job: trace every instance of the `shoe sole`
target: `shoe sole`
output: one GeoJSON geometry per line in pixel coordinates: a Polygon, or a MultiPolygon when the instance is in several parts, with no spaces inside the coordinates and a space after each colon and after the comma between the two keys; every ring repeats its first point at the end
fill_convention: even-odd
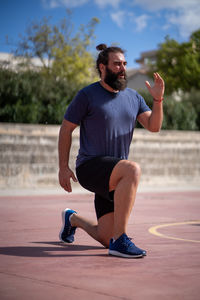
{"type": "Polygon", "coordinates": [[[67,208],[63,211],[62,212],[62,220],[63,224],[59,234],[59,238],[61,242],[69,244],[68,243],[70,242],[67,242],[62,239],[62,235],[65,225],[65,215],[66,211],[70,210],[71,209],[67,208]]]}
{"type": "Polygon", "coordinates": [[[144,256],[143,254],[139,254],[133,255],[126,254],[113,250],[109,250],[109,255],[120,257],[127,258],[140,258],[144,256]]]}

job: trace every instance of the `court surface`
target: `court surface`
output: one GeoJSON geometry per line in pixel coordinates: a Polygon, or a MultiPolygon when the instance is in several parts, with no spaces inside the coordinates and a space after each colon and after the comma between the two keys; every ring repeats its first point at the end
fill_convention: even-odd
{"type": "Polygon", "coordinates": [[[113,257],[107,255],[108,250],[104,248],[80,229],[77,230],[75,243],[68,245],[59,242],[58,237],[61,225],[61,211],[68,206],[87,218],[95,219],[93,196],[89,194],[75,194],[15,196],[0,196],[0,300],[9,299],[19,300],[30,299],[100,300],[147,300],[169,300],[198,300],[200,296],[200,191],[172,191],[160,192],[141,192],[137,194],[135,206],[129,222],[128,235],[133,238],[136,244],[147,251],[147,256],[141,259],[128,259],[113,257]]]}

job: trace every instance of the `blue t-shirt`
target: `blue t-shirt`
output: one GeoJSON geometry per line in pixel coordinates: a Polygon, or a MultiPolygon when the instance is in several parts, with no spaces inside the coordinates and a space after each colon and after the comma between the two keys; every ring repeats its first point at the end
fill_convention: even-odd
{"type": "Polygon", "coordinates": [[[127,88],[123,91],[119,91],[118,93],[110,92],[101,86],[100,82],[96,82],[80,90],[68,107],[64,117],[67,120],[80,126],[80,147],[76,163],[76,166],[78,166],[87,160],[97,156],[110,156],[124,159],[128,158],[130,144],[132,139],[135,123],[138,115],[151,109],[147,105],[142,97],[134,90],[127,88]]]}

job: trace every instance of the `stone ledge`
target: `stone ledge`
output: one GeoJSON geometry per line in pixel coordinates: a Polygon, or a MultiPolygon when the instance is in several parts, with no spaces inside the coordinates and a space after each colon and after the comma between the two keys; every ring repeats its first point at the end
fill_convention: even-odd
{"type": "MultiPolygon", "coordinates": [[[[56,125],[38,125],[20,124],[0,123],[0,188],[25,187],[53,187],[58,186],[58,180],[57,176],[58,170],[58,158],[57,151],[58,135],[60,126],[56,125]]],[[[138,162],[142,168],[142,176],[141,181],[143,185],[161,185],[166,184],[183,185],[184,182],[192,185],[200,182],[200,132],[176,131],[162,131],[159,133],[151,133],[143,129],[135,129],[133,141],[131,145],[129,159],[138,162]]],[[[76,156],[78,152],[79,140],[79,129],[77,128],[73,134],[73,140],[70,157],[70,167],[74,170],[76,156]]]]}

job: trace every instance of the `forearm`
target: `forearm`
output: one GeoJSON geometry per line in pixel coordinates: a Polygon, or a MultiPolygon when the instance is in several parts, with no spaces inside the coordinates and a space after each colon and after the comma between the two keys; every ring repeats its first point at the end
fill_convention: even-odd
{"type": "Polygon", "coordinates": [[[161,101],[162,102],[153,101],[153,105],[151,114],[149,118],[148,130],[152,132],[156,132],[160,131],[162,125],[163,119],[163,102],[161,101]]]}
{"type": "Polygon", "coordinates": [[[69,168],[69,158],[71,146],[72,140],[72,133],[63,126],[61,126],[59,136],[58,146],[59,164],[59,169],[61,170],[69,168]]]}
{"type": "Polygon", "coordinates": [[[158,73],[154,73],[154,85],[152,88],[147,80],[145,83],[147,88],[148,88],[149,92],[153,98],[154,99],[153,104],[152,111],[148,119],[148,123],[147,128],[148,130],[153,132],[157,132],[161,129],[163,118],[163,100],[165,85],[164,86],[164,81],[158,73]]]}
{"type": "Polygon", "coordinates": [[[69,167],[69,158],[72,140],[72,134],[73,130],[77,127],[77,125],[69,122],[70,121],[63,120],[63,121],[62,125],[60,129],[58,145],[59,163],[59,182],[61,186],[62,187],[68,192],[72,191],[70,179],[73,179],[74,182],[78,181],[77,180],[73,172],[69,167]]]}

